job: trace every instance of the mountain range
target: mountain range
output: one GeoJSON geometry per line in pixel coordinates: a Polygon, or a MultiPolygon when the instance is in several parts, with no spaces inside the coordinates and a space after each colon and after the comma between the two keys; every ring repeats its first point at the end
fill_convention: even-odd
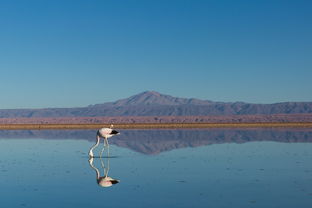
{"type": "Polygon", "coordinates": [[[241,102],[216,102],[208,100],[203,100],[192,98],[180,98],[162,94],[154,91],[146,91],[130,97],[113,102],[91,105],[85,107],[65,108],[24,109],[4,109],[0,110],[0,118],[36,118],[72,117],[90,117],[113,116],[212,116],[251,115],[261,115],[284,114],[308,114],[312,113],[312,102],[286,102],[270,104],[256,104],[241,102]]]}

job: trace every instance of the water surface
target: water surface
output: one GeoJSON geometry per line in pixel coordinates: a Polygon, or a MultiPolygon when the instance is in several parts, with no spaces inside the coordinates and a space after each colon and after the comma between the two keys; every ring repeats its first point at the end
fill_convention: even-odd
{"type": "MultiPolygon", "coordinates": [[[[0,131],[0,185],[1,207],[97,207],[101,206],[116,207],[294,207],[312,207],[312,130],[306,129],[251,129],[247,130],[227,129],[202,130],[123,130],[121,135],[114,137],[110,140],[110,155],[102,160],[95,158],[91,164],[87,155],[89,149],[95,142],[95,130],[61,131],[0,131]],[[108,176],[121,182],[109,187],[103,187],[98,184],[97,175],[104,178],[109,162],[108,176]]],[[[94,152],[99,155],[102,145],[94,152]]]]}

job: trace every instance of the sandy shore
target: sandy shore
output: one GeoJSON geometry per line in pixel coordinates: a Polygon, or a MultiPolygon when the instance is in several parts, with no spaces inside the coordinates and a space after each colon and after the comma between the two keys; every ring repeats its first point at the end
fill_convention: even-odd
{"type": "MultiPolygon", "coordinates": [[[[188,128],[312,128],[312,122],[299,123],[289,122],[284,123],[140,123],[114,124],[114,129],[167,129],[188,128]]],[[[28,130],[61,129],[96,129],[104,127],[108,127],[111,125],[103,123],[104,124],[0,124],[0,130],[28,130]]]]}

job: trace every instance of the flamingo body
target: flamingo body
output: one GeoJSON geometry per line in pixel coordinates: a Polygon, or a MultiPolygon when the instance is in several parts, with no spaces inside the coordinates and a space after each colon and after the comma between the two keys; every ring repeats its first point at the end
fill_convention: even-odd
{"type": "Polygon", "coordinates": [[[103,138],[109,138],[115,135],[119,134],[119,132],[113,129],[109,128],[102,128],[98,130],[97,135],[98,136],[102,137],[103,138]]]}
{"type": "Polygon", "coordinates": [[[97,131],[97,136],[96,134],[97,141],[95,145],[90,148],[89,153],[89,157],[92,158],[94,157],[93,150],[94,149],[99,145],[101,137],[102,138],[104,139],[104,145],[106,144],[107,148],[109,146],[108,142],[108,138],[112,137],[112,136],[120,134],[119,132],[113,129],[112,128],[112,124],[110,128],[102,128],[97,131]]]}

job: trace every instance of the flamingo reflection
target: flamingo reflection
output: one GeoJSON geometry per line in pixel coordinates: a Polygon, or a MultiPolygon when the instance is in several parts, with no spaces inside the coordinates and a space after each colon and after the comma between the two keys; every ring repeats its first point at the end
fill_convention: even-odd
{"type": "Polygon", "coordinates": [[[102,154],[104,150],[105,147],[102,149],[100,157],[101,166],[103,170],[104,176],[101,176],[100,171],[93,163],[94,162],[94,158],[92,157],[89,158],[89,164],[92,169],[95,170],[96,174],[96,180],[99,186],[104,187],[110,187],[115,184],[119,183],[120,181],[116,179],[114,179],[108,176],[109,168],[110,164],[109,147],[108,145],[107,148],[107,152],[106,161],[106,165],[104,162],[102,158],[102,154]]]}

